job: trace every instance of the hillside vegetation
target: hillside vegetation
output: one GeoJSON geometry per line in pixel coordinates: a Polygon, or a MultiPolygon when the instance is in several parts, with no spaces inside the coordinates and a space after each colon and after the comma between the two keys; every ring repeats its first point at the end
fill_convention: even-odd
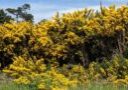
{"type": "Polygon", "coordinates": [[[128,6],[123,6],[117,9],[114,5],[109,7],[101,7],[101,11],[95,11],[91,9],[85,9],[78,11],[61,15],[60,16],[58,12],[51,20],[44,20],[37,24],[34,24],[30,22],[18,22],[10,21],[9,23],[5,23],[0,25],[0,55],[1,71],[9,77],[17,84],[28,85],[31,87],[37,88],[37,90],[68,90],[68,88],[76,87],[80,85],[86,87],[92,82],[103,82],[106,84],[112,84],[118,87],[119,86],[124,85],[122,86],[128,85],[128,6]]]}

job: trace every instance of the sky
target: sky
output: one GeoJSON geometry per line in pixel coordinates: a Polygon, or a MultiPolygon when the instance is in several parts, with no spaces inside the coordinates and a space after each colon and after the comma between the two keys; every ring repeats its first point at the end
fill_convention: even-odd
{"type": "Polygon", "coordinates": [[[100,1],[101,1],[104,6],[107,6],[115,4],[115,5],[119,6],[123,4],[127,4],[128,2],[128,0],[4,0],[0,0],[0,8],[4,9],[7,8],[15,8],[22,5],[26,3],[31,5],[31,7],[30,14],[31,12],[34,16],[35,22],[38,22],[43,19],[49,19],[57,12],[62,13],[71,12],[76,10],[80,10],[84,8],[90,8],[98,10],[99,9],[99,5],[100,1]]]}

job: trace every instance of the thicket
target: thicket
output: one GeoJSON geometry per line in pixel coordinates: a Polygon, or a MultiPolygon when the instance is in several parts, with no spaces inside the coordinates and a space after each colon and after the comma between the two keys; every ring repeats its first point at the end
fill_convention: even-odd
{"type": "Polygon", "coordinates": [[[104,79],[108,81],[113,80],[117,82],[122,82],[126,84],[128,83],[128,60],[127,62],[128,54],[128,11],[128,6],[123,6],[117,9],[115,6],[111,6],[107,8],[105,7],[101,7],[101,11],[95,11],[91,9],[85,9],[71,13],[64,14],[60,16],[58,12],[51,20],[46,20],[41,22],[37,24],[33,24],[29,22],[20,22],[16,23],[16,22],[5,23],[2,25],[0,25],[0,59],[1,67],[6,73],[14,78],[16,82],[21,83],[28,84],[32,84],[42,90],[46,88],[60,90],[60,87],[74,85],[82,83],[87,83],[89,80],[104,79]],[[37,81],[35,85],[35,81],[37,81]],[[49,88],[48,83],[50,86],[49,88]]]}

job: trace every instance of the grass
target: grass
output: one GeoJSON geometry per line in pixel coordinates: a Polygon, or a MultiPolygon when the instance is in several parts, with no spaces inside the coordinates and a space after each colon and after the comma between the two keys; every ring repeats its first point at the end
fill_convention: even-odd
{"type": "MultiPolygon", "coordinates": [[[[72,88],[69,88],[69,90],[128,90],[128,87],[126,86],[120,86],[118,87],[110,84],[104,85],[101,83],[97,83],[99,84],[89,84],[88,86],[84,86],[80,85],[76,87],[72,88]]],[[[8,84],[2,83],[4,84],[0,84],[0,90],[38,90],[34,88],[27,85],[18,85],[14,83],[6,83],[8,84]]]]}
{"type": "MultiPolygon", "coordinates": [[[[107,83],[104,81],[99,81],[101,82],[94,83],[94,82],[87,85],[82,86],[84,85],[78,85],[77,87],[71,88],[70,86],[69,90],[128,90],[128,86],[121,86],[123,85],[118,86],[112,85],[114,84],[107,83]]],[[[3,74],[0,74],[0,90],[37,90],[34,86],[30,85],[32,86],[26,85],[18,85],[12,82],[12,79],[9,78],[3,74]]]]}
{"type": "MultiPolygon", "coordinates": [[[[80,86],[82,85],[73,88],[69,88],[69,90],[128,90],[128,87],[123,86],[117,87],[110,84],[106,85],[100,84],[91,84],[87,86],[80,86]]],[[[0,90],[38,90],[36,89],[35,89],[29,86],[25,85],[19,85],[12,83],[8,84],[1,84],[0,86],[0,90]]]]}
{"type": "Polygon", "coordinates": [[[91,83],[86,86],[80,85],[76,87],[72,88],[69,88],[69,90],[128,90],[128,86],[120,85],[122,86],[117,86],[109,83],[105,84],[103,83],[105,82],[100,82],[98,83],[91,83]]]}
{"type": "Polygon", "coordinates": [[[13,83],[9,83],[11,84],[6,84],[0,85],[0,90],[35,90],[30,88],[30,87],[22,85],[17,85],[13,83]]]}
{"type": "Polygon", "coordinates": [[[4,74],[0,72],[0,90],[38,90],[33,87],[28,85],[18,85],[12,82],[12,79],[8,77],[4,74]]]}
{"type": "MultiPolygon", "coordinates": [[[[0,83],[0,90],[37,90],[35,87],[27,85],[19,85],[15,83],[14,84],[11,80],[10,82],[6,82],[0,83]]],[[[2,82],[1,80],[0,82],[2,82]]]]}

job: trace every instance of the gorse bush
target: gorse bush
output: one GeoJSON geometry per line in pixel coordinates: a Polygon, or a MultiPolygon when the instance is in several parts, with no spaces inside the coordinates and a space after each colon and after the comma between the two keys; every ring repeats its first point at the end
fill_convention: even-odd
{"type": "Polygon", "coordinates": [[[117,9],[115,6],[111,6],[107,8],[105,7],[101,7],[101,11],[96,11],[89,9],[85,9],[71,13],[64,14],[60,16],[58,12],[51,20],[46,20],[41,22],[37,24],[33,24],[29,22],[20,22],[16,23],[16,22],[5,23],[0,26],[0,57],[1,69],[5,69],[3,71],[13,78],[16,83],[21,84],[27,84],[35,87],[42,90],[44,89],[49,90],[56,90],[65,89],[69,86],[74,86],[80,84],[85,84],[91,80],[95,81],[102,80],[106,80],[107,82],[122,83],[127,84],[128,72],[127,48],[128,46],[128,6],[123,6],[117,9]]]}
{"type": "Polygon", "coordinates": [[[94,62],[90,64],[88,70],[87,68],[88,78],[92,80],[97,80],[97,81],[101,80],[105,80],[112,83],[121,84],[128,84],[128,59],[122,58],[119,56],[115,56],[111,61],[105,60],[103,60],[105,61],[101,63],[95,62],[94,62]]]}
{"type": "Polygon", "coordinates": [[[50,41],[47,35],[45,35],[46,32],[42,30],[44,29],[38,30],[40,29],[35,29],[39,26],[34,26],[30,23],[26,22],[22,22],[20,23],[14,23],[10,24],[6,23],[5,24],[0,26],[0,30],[1,36],[0,34],[1,41],[0,45],[1,49],[0,51],[1,59],[1,64],[2,64],[1,68],[2,68],[12,62],[12,58],[15,56],[19,56],[20,55],[27,58],[31,57],[33,58],[38,56],[38,58],[41,58],[45,55],[43,55],[47,46],[46,45],[50,43],[50,41]],[[41,30],[44,32],[41,35],[41,30]],[[43,47],[46,46],[45,48],[43,47]]]}
{"type": "Polygon", "coordinates": [[[56,63],[52,64],[51,66],[47,66],[44,62],[44,59],[37,60],[29,59],[25,59],[19,56],[14,58],[14,62],[9,67],[4,69],[3,72],[12,77],[13,81],[18,84],[26,85],[30,85],[28,86],[31,87],[42,90],[44,89],[57,90],[68,90],[68,87],[74,87],[74,88],[80,85],[84,86],[86,88],[88,87],[89,83],[93,81],[94,82],[104,81],[107,82],[103,84],[106,84],[111,83],[114,85],[119,86],[123,85],[128,85],[128,60],[117,55],[118,56],[113,57],[113,59],[109,61],[110,60],[105,60],[101,63],[97,62],[94,62],[90,63],[89,67],[85,69],[80,65],[73,65],[73,66],[69,68],[69,66],[65,65],[62,67],[58,67],[60,66],[56,63]]]}
{"type": "Polygon", "coordinates": [[[52,67],[48,69],[44,63],[44,62],[43,58],[42,60],[31,60],[33,59],[25,60],[24,58],[20,57],[16,57],[14,60],[13,64],[10,65],[9,68],[5,68],[3,71],[8,75],[12,77],[17,84],[24,84],[32,86],[37,88],[38,89],[45,90],[43,89],[52,90],[50,89],[55,90],[60,90],[62,87],[62,90],[64,90],[70,86],[76,86],[78,82],[78,80],[74,78],[70,78],[65,76],[65,75],[60,73],[57,69],[57,67],[52,67]]]}
{"type": "Polygon", "coordinates": [[[85,9],[80,11],[77,11],[73,13],[70,13],[64,14],[60,17],[58,13],[54,16],[52,20],[47,20],[38,24],[32,24],[28,22],[24,22],[14,23],[16,22],[4,23],[4,24],[0,26],[0,34],[1,32],[0,39],[0,52],[2,68],[11,63],[12,63],[12,58],[15,56],[19,56],[35,58],[44,58],[46,63],[52,63],[55,59],[61,66],[64,64],[70,63],[75,64],[81,64],[84,66],[86,66],[92,61],[98,60],[101,61],[105,58],[107,59],[111,59],[114,54],[118,53],[124,55],[126,55],[127,51],[127,31],[128,17],[127,15],[128,11],[128,7],[124,6],[121,7],[116,9],[115,6],[110,6],[109,8],[101,7],[101,11],[99,12],[94,12],[94,10],[85,9]]]}

